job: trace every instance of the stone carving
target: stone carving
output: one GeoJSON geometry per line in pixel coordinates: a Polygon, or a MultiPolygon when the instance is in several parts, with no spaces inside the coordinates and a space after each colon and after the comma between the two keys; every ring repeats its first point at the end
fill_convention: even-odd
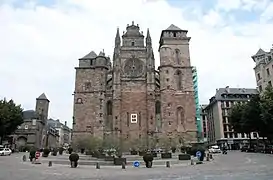
{"type": "Polygon", "coordinates": [[[126,61],[124,67],[124,73],[126,77],[134,78],[139,77],[143,75],[144,66],[142,61],[138,59],[133,56],[133,57],[127,60],[126,61]]]}

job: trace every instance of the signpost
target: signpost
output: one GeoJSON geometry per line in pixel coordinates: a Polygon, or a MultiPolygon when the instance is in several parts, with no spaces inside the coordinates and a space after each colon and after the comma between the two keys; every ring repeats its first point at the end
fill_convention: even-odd
{"type": "Polygon", "coordinates": [[[40,152],[38,151],[36,151],[35,156],[35,157],[37,160],[40,156],[40,152]]]}
{"type": "Polygon", "coordinates": [[[196,156],[200,162],[200,158],[202,155],[201,151],[197,151],[196,154],[196,156]]]}
{"type": "Polygon", "coordinates": [[[134,161],[133,164],[134,167],[139,167],[140,166],[140,162],[138,161],[134,161]]]}
{"type": "Polygon", "coordinates": [[[41,162],[39,160],[40,155],[40,151],[36,151],[35,155],[35,159],[34,164],[41,164],[41,162]]]}

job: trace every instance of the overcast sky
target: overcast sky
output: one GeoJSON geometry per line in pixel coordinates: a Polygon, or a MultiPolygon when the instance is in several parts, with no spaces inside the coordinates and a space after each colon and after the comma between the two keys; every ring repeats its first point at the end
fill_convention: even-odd
{"type": "Polygon", "coordinates": [[[183,29],[189,30],[188,35],[192,37],[190,48],[192,65],[197,67],[199,83],[199,95],[201,103],[208,103],[208,99],[215,94],[215,89],[226,86],[235,87],[255,88],[254,63],[250,57],[257,52],[260,47],[267,51],[271,48],[273,41],[273,3],[268,0],[168,0],[85,0],[0,0],[0,85],[0,98],[12,98],[18,103],[22,104],[24,109],[35,109],[35,98],[44,92],[50,100],[50,117],[59,119],[63,122],[67,120],[70,126],[72,122],[73,96],[75,76],[75,71],[74,67],[78,65],[78,60],[92,50],[98,52],[103,49],[112,58],[116,28],[120,27],[121,34],[132,21],[139,25],[146,36],[147,27],[150,29],[157,66],[159,64],[158,45],[161,30],[166,29],[171,23],[183,29]]]}

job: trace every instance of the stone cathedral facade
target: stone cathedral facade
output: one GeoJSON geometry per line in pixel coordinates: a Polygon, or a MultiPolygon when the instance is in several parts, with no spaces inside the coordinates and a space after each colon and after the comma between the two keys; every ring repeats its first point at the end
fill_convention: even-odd
{"type": "Polygon", "coordinates": [[[76,75],[74,97],[73,136],[71,141],[76,141],[79,139],[90,135],[102,138],[109,136],[118,138],[128,142],[142,139],[149,145],[153,141],[158,142],[160,138],[166,138],[177,143],[184,141],[193,143],[197,141],[196,116],[196,112],[194,96],[192,68],[190,60],[189,43],[191,38],[187,36],[187,30],[183,30],[171,24],[167,29],[162,31],[159,44],[160,64],[157,71],[155,68],[155,60],[152,45],[152,40],[148,29],[146,37],[141,33],[139,25],[132,24],[127,26],[126,30],[121,37],[118,28],[116,34],[114,52],[112,61],[102,51],[98,54],[91,52],[79,60],[79,65],[76,69],[76,75]]]}

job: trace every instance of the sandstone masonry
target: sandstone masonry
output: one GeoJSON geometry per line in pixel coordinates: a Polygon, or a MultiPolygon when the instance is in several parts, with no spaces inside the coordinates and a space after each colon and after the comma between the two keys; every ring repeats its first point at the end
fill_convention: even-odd
{"type": "Polygon", "coordinates": [[[91,135],[103,138],[110,136],[129,142],[136,142],[142,139],[148,147],[157,145],[160,139],[167,139],[175,144],[196,142],[197,136],[197,131],[195,121],[195,108],[194,93],[192,75],[192,69],[190,61],[189,46],[190,37],[187,37],[187,31],[172,25],[161,33],[159,49],[160,57],[160,66],[155,71],[155,61],[149,29],[145,39],[138,26],[133,23],[128,25],[124,34],[120,38],[119,29],[117,29],[113,59],[112,63],[108,57],[101,51],[98,55],[93,51],[88,54],[79,60],[79,67],[76,67],[76,76],[74,98],[74,111],[73,134],[72,141],[76,141],[80,138],[91,135]]]}

